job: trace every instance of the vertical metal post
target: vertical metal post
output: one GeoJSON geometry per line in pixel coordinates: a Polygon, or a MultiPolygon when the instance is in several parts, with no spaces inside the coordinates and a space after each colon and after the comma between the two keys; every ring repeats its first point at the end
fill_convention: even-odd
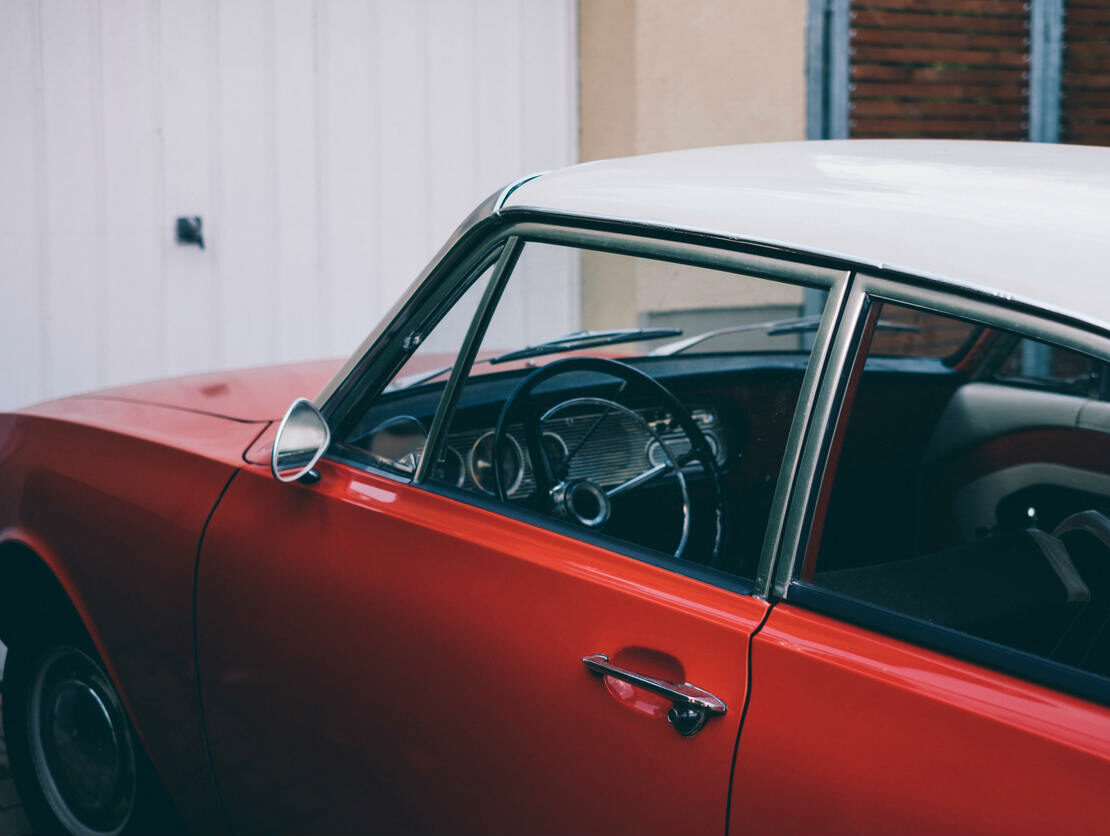
{"type": "Polygon", "coordinates": [[[1030,0],[1030,72],[1029,95],[1029,140],[1035,142],[1059,142],[1063,56],[1064,0],[1030,0]]]}
{"type": "Polygon", "coordinates": [[[829,5],[827,38],[828,58],[828,93],[827,137],[833,139],[843,139],[849,137],[850,83],[850,0],[827,0],[829,5]]]}
{"type": "Polygon", "coordinates": [[[826,37],[828,0],[809,0],[807,22],[806,61],[806,139],[817,140],[826,138],[827,82],[826,37]]]}
{"type": "Polygon", "coordinates": [[[807,45],[806,62],[807,96],[806,107],[808,139],[846,138],[848,134],[849,90],[849,22],[850,0],[809,0],[807,24],[807,45]]]}

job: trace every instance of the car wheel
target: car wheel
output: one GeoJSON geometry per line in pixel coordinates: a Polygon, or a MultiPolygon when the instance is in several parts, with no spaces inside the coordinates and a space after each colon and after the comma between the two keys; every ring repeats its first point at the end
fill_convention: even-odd
{"type": "Polygon", "coordinates": [[[56,613],[35,615],[24,622],[8,650],[3,682],[3,723],[12,776],[35,833],[65,833],[77,836],[110,836],[127,832],[164,830],[169,803],[131,725],[115,687],[86,633],[73,618],[56,613]]]}

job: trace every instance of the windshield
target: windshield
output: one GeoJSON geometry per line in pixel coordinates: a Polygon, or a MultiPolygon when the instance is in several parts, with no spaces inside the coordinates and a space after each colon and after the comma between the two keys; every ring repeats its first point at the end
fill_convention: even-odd
{"type": "MultiPolygon", "coordinates": [[[[478,376],[546,362],[539,359],[575,353],[626,359],[650,356],[713,354],[807,352],[821,317],[808,313],[804,288],[723,271],[531,242],[524,249],[481,346],[471,373],[478,376]]],[[[394,392],[427,384],[443,384],[453,367],[453,353],[427,354],[401,371],[385,391],[394,392]]],[[[462,343],[462,323],[450,337],[454,344],[462,343]]]]}

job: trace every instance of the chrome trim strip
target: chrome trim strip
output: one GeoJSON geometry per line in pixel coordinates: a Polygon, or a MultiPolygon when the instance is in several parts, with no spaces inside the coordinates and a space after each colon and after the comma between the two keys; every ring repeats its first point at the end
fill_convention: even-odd
{"type": "MultiPolygon", "coordinates": [[[[843,269],[811,264],[797,258],[800,254],[777,253],[774,247],[753,242],[752,247],[771,252],[764,254],[722,248],[717,242],[700,242],[680,241],[629,232],[618,232],[560,225],[561,216],[552,215],[551,222],[527,220],[512,224],[512,233],[529,240],[663,259],[696,266],[742,273],[749,276],[787,281],[827,289],[834,285],[844,273],[843,269]]],[[[659,232],[658,228],[641,224],[645,232],[659,232]]],[[[596,223],[605,223],[607,219],[597,218],[596,223]]],[[[511,221],[511,214],[507,212],[502,215],[511,221]]]]}
{"type": "MultiPolygon", "coordinates": [[[[794,479],[787,497],[782,497],[785,514],[781,537],[777,545],[771,548],[773,563],[767,577],[774,579],[769,594],[785,598],[786,588],[793,573],[803,535],[807,528],[806,514],[811,494],[819,484],[819,463],[823,461],[823,444],[826,430],[839,400],[840,384],[846,365],[851,363],[851,347],[856,343],[856,334],[864,318],[866,297],[859,286],[858,277],[853,275],[844,289],[834,331],[824,337],[829,340],[828,347],[821,349],[826,357],[805,428],[792,427],[792,436],[797,429],[799,447],[791,452],[796,456],[794,479]]],[[[777,507],[781,497],[777,491],[773,508],[777,507]]]]}
{"type": "Polygon", "coordinates": [[[909,283],[923,283],[935,286],[938,291],[966,292],[1000,304],[1020,306],[1069,320],[1075,324],[1089,326],[1110,334],[1110,322],[1091,318],[1088,314],[1019,295],[1014,295],[989,286],[963,280],[957,277],[925,271],[842,252],[819,249],[808,249],[794,242],[771,239],[752,239],[723,230],[706,228],[676,227],[658,219],[584,214],[520,204],[504,207],[498,214],[509,221],[515,213],[544,215],[553,224],[570,224],[617,225],[640,229],[650,234],[697,237],[712,240],[712,247],[742,246],[767,252],[776,259],[806,263],[821,262],[838,266],[834,269],[864,271],[874,275],[894,276],[909,283]]]}
{"type": "Polygon", "coordinates": [[[925,288],[879,276],[862,273],[860,277],[862,291],[877,299],[924,309],[947,315],[977,322],[981,324],[1020,332],[1024,336],[1052,343],[1084,353],[1093,355],[1106,362],[1110,362],[1110,343],[1105,334],[1091,333],[1104,327],[1097,320],[1074,324],[1059,322],[1047,317],[1055,312],[1050,308],[1038,308],[1043,314],[1014,309],[1005,303],[1015,301],[1002,297],[994,302],[962,294],[960,288],[944,289],[925,288]]]}
{"type": "Polygon", "coordinates": [[[545,170],[527,175],[511,182],[503,188],[497,198],[493,208],[493,213],[499,213],[510,196],[514,192],[523,185],[548,173],[551,170],[545,170]]]}
{"type": "Polygon", "coordinates": [[[804,447],[807,432],[815,419],[820,388],[830,360],[833,341],[852,279],[851,272],[839,273],[836,283],[830,288],[819,327],[816,332],[795,408],[765,531],[760,558],[753,586],[756,595],[766,597],[770,595],[775,563],[784,539],[789,538],[787,513],[804,447]]]}
{"type": "Polygon", "coordinates": [[[448,424],[460,395],[464,379],[469,376],[472,364],[501,295],[523,247],[523,242],[518,236],[510,236],[505,243],[466,336],[438,406],[429,432],[424,454],[418,466],[414,481],[418,483],[425,481],[438,456],[440,446],[446,443],[448,424]]]}

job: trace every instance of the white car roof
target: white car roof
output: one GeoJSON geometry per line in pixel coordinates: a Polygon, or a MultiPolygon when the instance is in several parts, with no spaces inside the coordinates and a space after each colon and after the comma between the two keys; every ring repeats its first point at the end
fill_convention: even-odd
{"type": "Polygon", "coordinates": [[[725,146],[592,162],[550,172],[522,184],[506,198],[503,208],[521,207],[650,223],[784,246],[934,278],[1055,309],[1110,329],[1110,148],[1021,143],[917,140],[849,140],[725,146]]]}

